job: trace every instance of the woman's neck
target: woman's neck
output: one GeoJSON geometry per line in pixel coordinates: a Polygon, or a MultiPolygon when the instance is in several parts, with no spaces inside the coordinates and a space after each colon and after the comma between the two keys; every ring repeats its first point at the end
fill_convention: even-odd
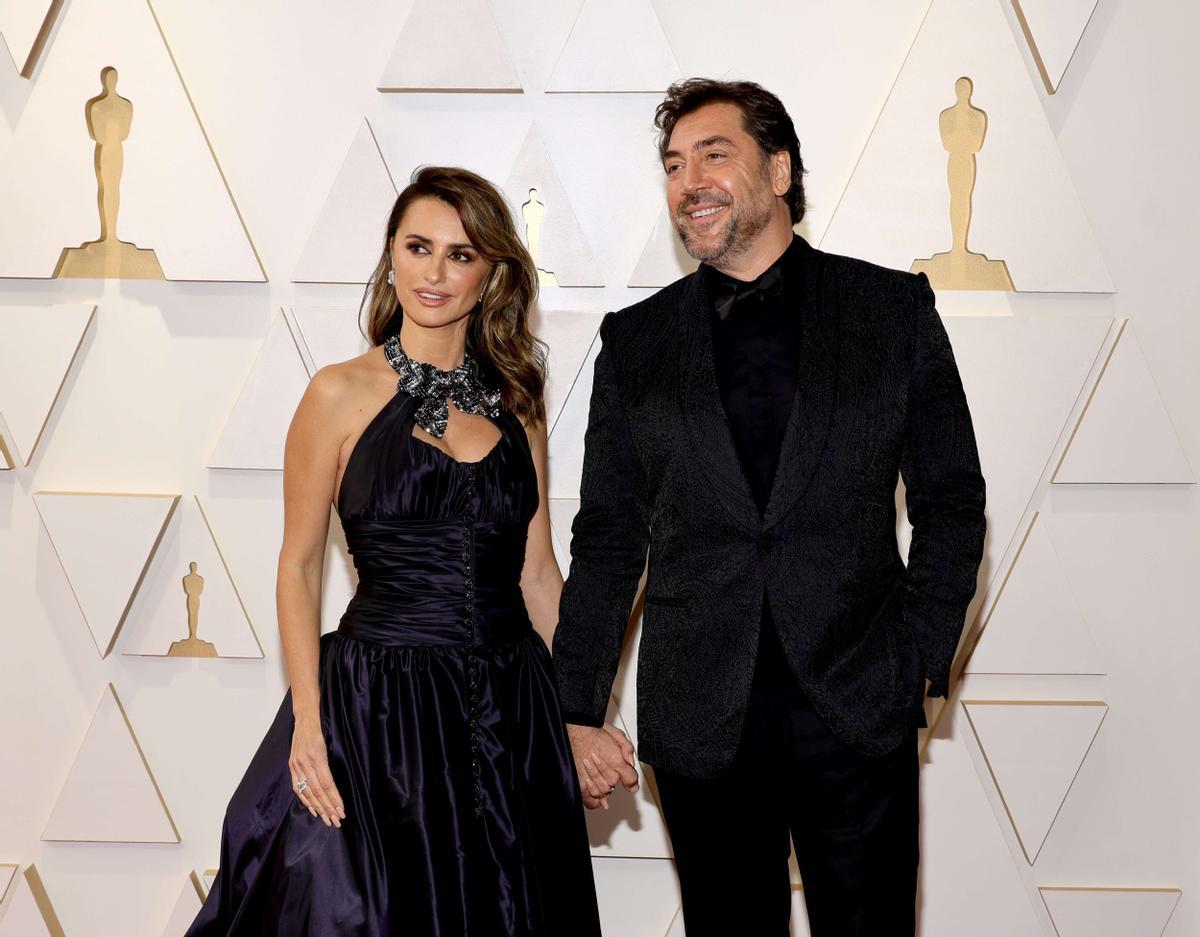
{"type": "Polygon", "coordinates": [[[467,318],[442,326],[432,328],[420,326],[405,316],[400,336],[401,345],[406,355],[413,360],[431,365],[441,370],[448,371],[464,362],[467,318]]]}

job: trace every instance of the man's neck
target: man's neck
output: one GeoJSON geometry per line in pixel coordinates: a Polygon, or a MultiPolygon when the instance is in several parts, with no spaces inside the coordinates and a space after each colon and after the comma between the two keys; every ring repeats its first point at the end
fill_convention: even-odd
{"type": "Polygon", "coordinates": [[[713,268],[732,278],[748,282],[757,278],[781,257],[790,245],[794,236],[790,222],[790,216],[782,217],[777,216],[772,221],[746,250],[741,252],[735,257],[712,263],[713,268]]]}

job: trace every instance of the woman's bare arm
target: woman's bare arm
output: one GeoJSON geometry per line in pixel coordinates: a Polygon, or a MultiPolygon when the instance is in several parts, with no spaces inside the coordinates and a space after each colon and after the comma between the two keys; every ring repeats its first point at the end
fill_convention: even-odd
{"type": "Polygon", "coordinates": [[[280,637],[291,686],[293,711],[296,722],[291,763],[294,783],[302,778],[310,785],[300,798],[315,817],[318,813],[327,824],[338,825],[345,812],[329,773],[319,714],[318,664],[322,575],[329,518],[343,437],[341,428],[346,416],[347,379],[335,366],[318,371],[309,384],[290,425],[285,446],[283,482],[284,492],[284,534],[278,564],[276,599],[280,637]]]}
{"type": "Polygon", "coordinates": [[[525,558],[520,583],[526,607],[534,627],[549,648],[557,625],[559,600],[564,582],[553,551],[548,504],[547,457],[547,439],[545,423],[539,421],[526,427],[537,475],[539,506],[529,525],[525,558]]]}

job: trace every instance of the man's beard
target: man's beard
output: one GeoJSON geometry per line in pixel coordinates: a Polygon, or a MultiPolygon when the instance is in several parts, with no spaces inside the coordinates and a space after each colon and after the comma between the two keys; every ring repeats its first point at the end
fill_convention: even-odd
{"type": "MultiPolygon", "coordinates": [[[[710,247],[704,247],[688,234],[683,217],[688,209],[700,204],[700,200],[685,200],[672,220],[682,243],[688,254],[695,259],[713,266],[725,266],[749,249],[756,239],[769,225],[773,212],[773,198],[768,197],[760,203],[752,201],[730,208],[730,217],[718,242],[710,247]]],[[[721,203],[732,206],[734,202],[730,201],[721,203]]]]}

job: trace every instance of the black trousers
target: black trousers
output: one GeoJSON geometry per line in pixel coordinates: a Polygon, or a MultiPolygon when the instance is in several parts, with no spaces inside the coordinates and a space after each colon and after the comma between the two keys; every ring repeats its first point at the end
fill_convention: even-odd
{"type": "MultiPolygon", "coordinates": [[[[826,728],[782,664],[782,652],[773,640],[764,640],[752,687],[745,732],[733,764],[716,778],[694,779],[657,769],[655,775],[681,884],[684,922],[688,937],[788,937],[791,893],[788,862],[790,842],[796,850],[812,937],[914,937],[919,848],[918,755],[915,732],[892,753],[879,757],[864,756],[847,747],[826,728]]],[[[773,627],[763,631],[773,639],[773,627]]]]}

